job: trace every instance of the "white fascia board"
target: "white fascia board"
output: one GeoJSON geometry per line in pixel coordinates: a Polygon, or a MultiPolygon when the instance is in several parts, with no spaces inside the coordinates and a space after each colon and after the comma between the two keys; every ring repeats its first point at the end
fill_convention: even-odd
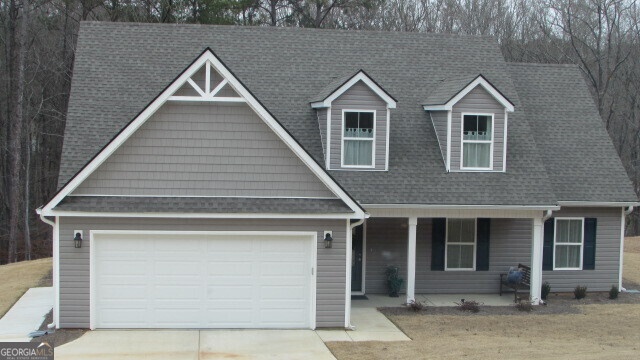
{"type": "Polygon", "coordinates": [[[454,105],[467,95],[472,90],[479,85],[489,92],[502,106],[504,106],[507,112],[514,112],[514,105],[507,99],[482,76],[479,76],[445,104],[423,105],[423,109],[427,111],[448,111],[452,110],[454,105]]]}
{"type": "Polygon", "coordinates": [[[396,101],[392,98],[379,86],[364,73],[360,71],[321,102],[315,102],[311,103],[312,108],[330,107],[332,102],[358,82],[361,81],[366,85],[378,96],[386,102],[387,108],[392,109],[396,108],[396,101]]]}
{"type": "Polygon", "coordinates": [[[477,78],[468,85],[448,102],[447,102],[446,106],[450,106],[450,108],[459,101],[471,91],[479,85],[489,92],[501,105],[505,107],[506,111],[513,112],[514,108],[513,104],[507,99],[482,76],[478,76],[477,78]]]}
{"type": "Polygon", "coordinates": [[[292,219],[361,219],[367,216],[353,213],[306,214],[276,213],[199,213],[177,212],[160,212],[156,213],[136,212],[97,212],[77,211],[55,210],[43,211],[44,216],[71,217],[102,217],[117,218],[121,217],[132,218],[192,218],[225,219],[239,218],[248,219],[279,219],[283,218],[292,219]]]}
{"type": "Polygon", "coordinates": [[[640,202],[602,202],[580,201],[558,201],[558,205],[566,207],[621,207],[636,206],[640,205],[640,202]]]}
{"type": "Polygon", "coordinates": [[[366,209],[385,209],[383,208],[392,209],[448,209],[455,210],[462,209],[485,210],[559,210],[561,206],[555,205],[500,205],[439,205],[417,204],[361,204],[366,209]]]}
{"type": "Polygon", "coordinates": [[[208,47],[193,63],[128,125],[104,148],[69,182],[57,193],[51,201],[44,206],[43,210],[48,213],[83,182],[90,175],[118,148],[150,118],[179,88],[185,84],[190,77],[209,62],[231,86],[261,118],[334,194],[346,203],[355,213],[357,219],[365,216],[362,209],[328,174],[275,119],[214,54],[208,47]]]}

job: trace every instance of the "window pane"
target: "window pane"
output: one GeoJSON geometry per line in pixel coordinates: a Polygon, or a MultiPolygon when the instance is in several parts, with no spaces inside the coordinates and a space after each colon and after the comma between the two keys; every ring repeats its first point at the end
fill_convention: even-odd
{"type": "Polygon", "coordinates": [[[461,269],[459,268],[469,269],[473,268],[473,257],[474,245],[465,245],[451,244],[447,246],[447,268],[450,269],[461,269]]]}
{"type": "Polygon", "coordinates": [[[449,242],[459,242],[460,240],[461,235],[460,234],[461,230],[461,226],[460,225],[461,219],[448,219],[447,240],[449,242]]]}
{"type": "Polygon", "coordinates": [[[582,220],[566,220],[558,219],[556,222],[556,243],[582,243],[582,220]]]}
{"type": "Polygon", "coordinates": [[[344,165],[372,165],[372,153],[373,141],[365,140],[344,140],[344,165]]]}
{"type": "Polygon", "coordinates": [[[365,138],[373,138],[373,113],[363,112],[364,113],[354,112],[345,112],[345,130],[344,137],[365,138]]]}
{"type": "Polygon", "coordinates": [[[490,116],[465,115],[463,121],[463,138],[466,140],[491,140],[492,126],[492,121],[490,116]]]}
{"type": "Polygon", "coordinates": [[[580,259],[581,245],[556,245],[555,262],[555,268],[580,268],[580,259]]]}
{"type": "Polygon", "coordinates": [[[469,242],[473,243],[475,240],[475,219],[448,219],[447,240],[449,243],[464,242],[469,242]]]}
{"type": "Polygon", "coordinates": [[[463,167],[474,168],[490,168],[490,144],[486,143],[463,143],[463,167]]]}

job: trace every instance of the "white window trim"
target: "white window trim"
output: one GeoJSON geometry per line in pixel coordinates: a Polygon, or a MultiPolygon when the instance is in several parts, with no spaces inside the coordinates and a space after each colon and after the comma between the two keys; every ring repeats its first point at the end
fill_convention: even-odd
{"type": "Polygon", "coordinates": [[[553,257],[553,271],[578,270],[583,270],[583,264],[584,242],[584,217],[555,217],[554,220],[554,230],[553,257]],[[557,225],[558,220],[581,220],[581,243],[560,243],[559,246],[567,245],[571,245],[575,246],[580,245],[580,254],[579,258],[580,266],[575,268],[561,267],[556,267],[556,248],[558,244],[556,240],[558,226],[557,225]]]}
{"type": "Polygon", "coordinates": [[[460,137],[461,141],[460,154],[460,170],[479,171],[494,171],[494,164],[493,160],[494,156],[495,128],[494,113],[462,112],[460,119],[460,137]],[[492,126],[491,133],[491,141],[483,140],[464,140],[464,116],[487,116],[491,117],[492,126]],[[490,144],[490,162],[488,168],[478,167],[464,167],[464,143],[475,143],[490,144]]]}
{"type": "Polygon", "coordinates": [[[377,132],[376,134],[377,111],[369,109],[342,109],[341,122],[341,167],[343,168],[370,169],[374,169],[376,165],[376,140],[377,132]],[[345,137],[344,135],[346,118],[345,117],[345,112],[358,112],[373,113],[373,138],[357,138],[345,137]],[[345,165],[344,160],[345,140],[368,141],[372,141],[372,165],[345,165]]]}
{"type": "MultiPolygon", "coordinates": [[[[448,252],[449,240],[448,238],[449,234],[448,227],[450,218],[446,218],[445,237],[445,271],[476,271],[476,264],[477,242],[477,218],[474,218],[474,242],[472,243],[467,242],[463,243],[457,242],[451,245],[473,245],[473,268],[448,268],[448,252]]],[[[451,218],[454,219],[459,219],[468,220],[468,218],[451,218]]]]}

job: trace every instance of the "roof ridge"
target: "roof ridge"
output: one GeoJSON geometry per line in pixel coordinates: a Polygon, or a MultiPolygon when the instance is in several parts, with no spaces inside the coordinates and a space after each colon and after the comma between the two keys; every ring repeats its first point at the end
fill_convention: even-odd
{"type": "Polygon", "coordinates": [[[543,63],[523,62],[506,62],[507,65],[523,66],[540,67],[564,67],[573,68],[578,67],[578,65],[570,63],[559,64],[551,63],[543,63]]]}

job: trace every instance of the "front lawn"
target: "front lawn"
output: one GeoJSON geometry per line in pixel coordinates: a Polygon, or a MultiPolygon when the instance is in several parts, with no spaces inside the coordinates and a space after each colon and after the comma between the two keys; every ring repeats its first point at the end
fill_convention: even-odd
{"type": "Polygon", "coordinates": [[[52,286],[50,285],[41,283],[41,279],[46,278],[52,270],[52,258],[45,258],[36,260],[19,262],[0,266],[0,317],[2,317],[13,305],[29,288],[39,286],[52,286]]]}
{"type": "Polygon", "coordinates": [[[640,284],[640,237],[627,237],[625,240],[624,267],[623,278],[624,276],[623,286],[630,288],[635,288],[636,284],[640,284]]]}
{"type": "Polygon", "coordinates": [[[636,319],[640,318],[640,305],[632,304],[619,305],[580,305],[581,314],[512,316],[498,315],[474,315],[470,316],[450,315],[389,315],[390,319],[414,341],[408,342],[328,342],[327,346],[339,360],[352,359],[514,359],[544,358],[582,359],[610,359],[637,358],[640,347],[640,334],[636,319]]]}

